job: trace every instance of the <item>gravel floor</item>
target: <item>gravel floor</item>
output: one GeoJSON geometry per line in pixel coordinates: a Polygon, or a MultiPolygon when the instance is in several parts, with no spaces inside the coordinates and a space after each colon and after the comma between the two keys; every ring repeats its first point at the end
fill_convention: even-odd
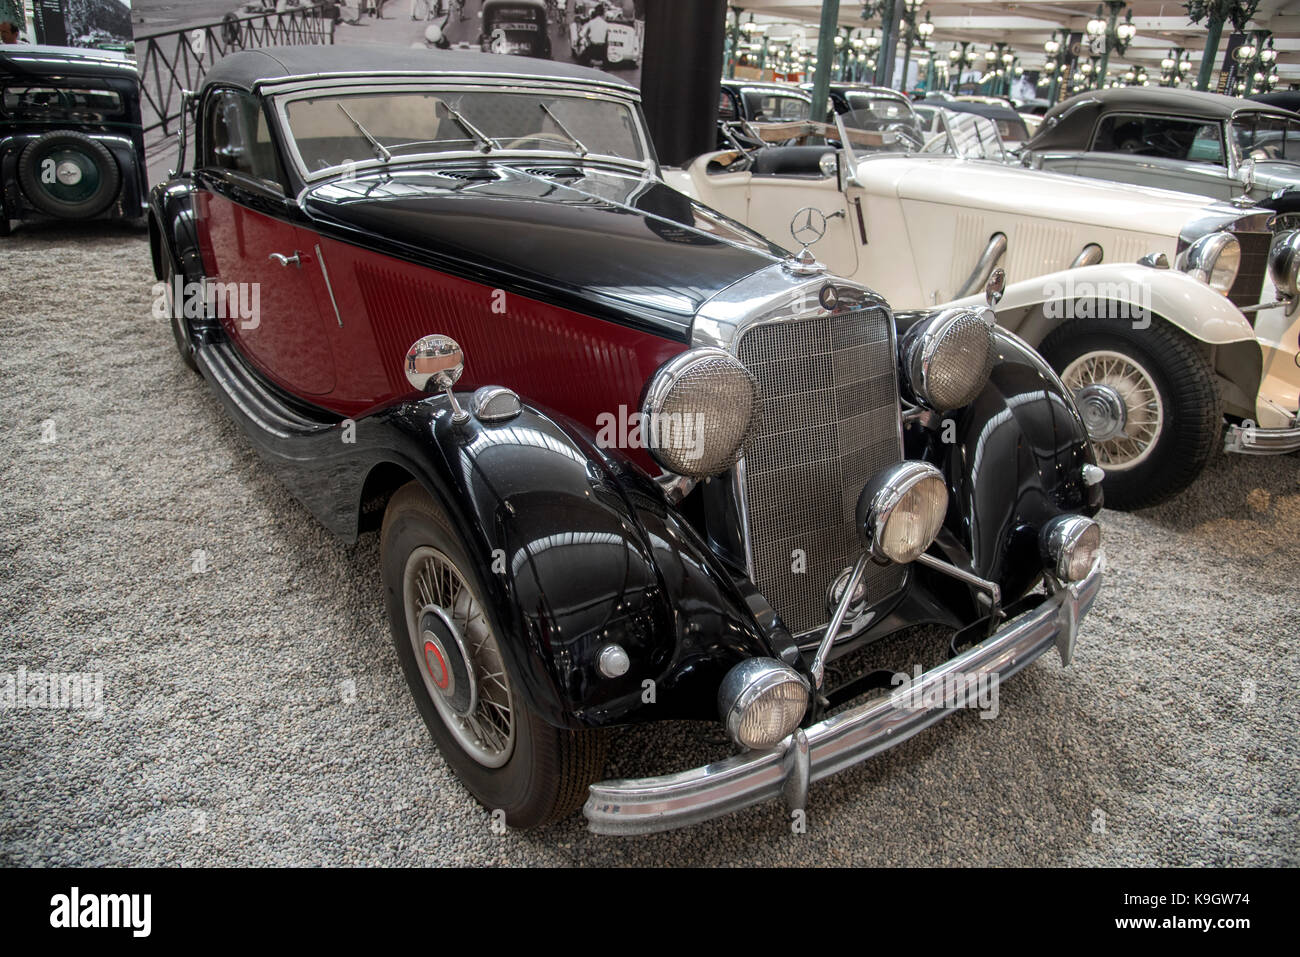
{"type": "MultiPolygon", "coordinates": [[[[180,365],[166,324],[151,317],[147,246],[138,234],[101,228],[26,230],[0,242],[0,414],[3,505],[0,527],[0,671],[103,672],[103,715],[34,709],[8,711],[0,731],[0,864],[855,864],[861,865],[1300,864],[1300,746],[1297,735],[1300,458],[1217,457],[1196,487],[1168,506],[1135,515],[1103,514],[1111,572],[1068,670],[1046,656],[1003,688],[996,721],[963,711],[888,754],[813,787],[806,834],[793,834],[783,808],[769,805],[675,834],[628,840],[589,836],[580,815],[540,833],[499,835],[433,751],[398,670],[378,589],[377,535],[348,548],[329,536],[269,475],[203,383],[180,365]],[[195,572],[197,552],[206,553],[207,572],[195,572]]],[[[687,768],[711,749],[702,726],[683,724],[618,732],[613,773],[687,768]]]]}

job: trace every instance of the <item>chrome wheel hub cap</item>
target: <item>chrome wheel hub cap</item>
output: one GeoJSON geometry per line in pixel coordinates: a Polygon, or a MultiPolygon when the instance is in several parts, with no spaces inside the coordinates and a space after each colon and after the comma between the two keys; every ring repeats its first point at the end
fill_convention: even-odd
{"type": "Polygon", "coordinates": [[[83,176],[82,171],[75,163],[64,161],[57,165],[55,173],[56,177],[61,184],[68,186],[73,186],[79,183],[83,176]]]}
{"type": "Polygon", "coordinates": [[[455,564],[442,551],[424,545],[412,551],[406,562],[403,581],[403,597],[410,640],[426,691],[443,722],[462,749],[479,764],[494,768],[503,766],[511,756],[517,734],[512,692],[501,653],[483,606],[455,564]]]}
{"type": "Polygon", "coordinates": [[[1165,423],[1163,403],[1151,373],[1132,357],[1117,352],[1099,351],[1087,353],[1071,362],[1062,373],[1061,380],[1074,397],[1100,465],[1108,472],[1121,471],[1135,467],[1151,456],[1165,423]]]}
{"type": "Polygon", "coordinates": [[[1094,442],[1101,442],[1116,438],[1124,433],[1127,422],[1127,411],[1123,400],[1115,389],[1108,385],[1094,383],[1083,388],[1075,393],[1075,400],[1085,424],[1090,439],[1094,442]]]}

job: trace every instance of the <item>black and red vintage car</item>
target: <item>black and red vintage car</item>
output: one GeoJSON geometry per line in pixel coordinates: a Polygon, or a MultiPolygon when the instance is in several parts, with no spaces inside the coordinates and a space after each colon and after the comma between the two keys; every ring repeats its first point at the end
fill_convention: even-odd
{"type": "Polygon", "coordinates": [[[1053,646],[1066,661],[1101,581],[1099,474],[1073,401],[1042,359],[976,309],[898,316],[870,289],[827,275],[806,247],[794,256],[663,184],[634,87],[587,68],[475,53],[304,47],[241,52],[216,63],[191,101],[194,134],[175,176],[151,194],[151,239],[156,274],[167,281],[175,341],[286,484],[324,524],[345,539],[380,530],[385,601],[401,666],[435,743],[469,790],[516,827],[544,824],[581,806],[597,832],[666,830],[779,796],[801,807],[809,784],[899,742],[947,713],[930,692],[1010,675],[1053,646]],[[731,759],[660,779],[600,780],[609,727],[658,719],[719,720],[738,747],[731,759]],[[839,676],[845,654],[921,622],[952,630],[951,656],[898,697],[880,674],[839,676]]]}

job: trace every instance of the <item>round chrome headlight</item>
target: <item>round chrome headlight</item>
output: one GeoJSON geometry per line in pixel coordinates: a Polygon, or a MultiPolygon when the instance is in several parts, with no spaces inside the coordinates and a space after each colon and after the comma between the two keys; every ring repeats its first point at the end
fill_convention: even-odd
{"type": "Polygon", "coordinates": [[[863,543],[876,557],[903,564],[912,562],[928,548],[941,528],[948,509],[948,490],[940,472],[928,463],[912,461],[900,463],[875,476],[866,486],[860,496],[857,508],[858,531],[863,543]]]}
{"type": "Polygon", "coordinates": [[[1235,280],[1240,264],[1240,243],[1231,233],[1221,231],[1208,234],[1194,241],[1180,257],[1180,268],[1219,292],[1226,295],[1235,280]]]}
{"type": "Polygon", "coordinates": [[[736,462],[758,414],[760,402],[758,381],[733,356],[718,348],[696,348],[676,356],[660,367],[650,381],[642,405],[642,437],[648,451],[660,465],[672,473],[702,479],[724,472],[736,462]]]}
{"type": "Polygon", "coordinates": [[[819,159],[819,169],[824,177],[833,177],[837,175],[838,169],[838,160],[837,155],[833,152],[826,152],[819,159]]]}
{"type": "Polygon", "coordinates": [[[808,686],[803,677],[777,659],[759,657],[747,659],[732,667],[725,677],[719,689],[718,701],[720,717],[730,736],[736,743],[747,749],[770,748],[778,744],[797,728],[807,708],[809,697],[808,686]]]}
{"type": "Polygon", "coordinates": [[[918,400],[936,411],[944,412],[960,408],[972,402],[987,382],[994,362],[995,346],[993,326],[977,311],[955,308],[946,310],[910,329],[905,337],[903,370],[912,393],[918,400]]]}
{"type": "Polygon", "coordinates": [[[1278,234],[1274,239],[1270,248],[1268,263],[1270,276],[1280,296],[1286,299],[1294,299],[1300,292],[1300,230],[1289,230],[1278,234]]]}
{"type": "Polygon", "coordinates": [[[1101,552],[1101,532],[1099,524],[1090,518],[1074,515],[1063,515],[1044,525],[1041,535],[1043,557],[1051,566],[1053,572],[1058,579],[1065,582],[1075,582],[1085,578],[1101,552]]]}

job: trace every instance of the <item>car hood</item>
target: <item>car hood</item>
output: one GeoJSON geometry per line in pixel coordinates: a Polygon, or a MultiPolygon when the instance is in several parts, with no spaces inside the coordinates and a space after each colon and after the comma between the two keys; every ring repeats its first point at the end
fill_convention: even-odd
{"type": "Polygon", "coordinates": [[[746,228],[650,177],[552,162],[547,167],[526,169],[490,164],[457,168],[427,166],[399,168],[328,182],[308,189],[301,199],[302,207],[322,233],[518,293],[683,340],[699,307],[722,289],[781,258],[785,252],[746,228]]]}
{"type": "Polygon", "coordinates": [[[1186,224],[1201,215],[1212,202],[1201,196],[1004,165],[998,163],[938,156],[868,158],[860,164],[860,179],[872,185],[883,179],[885,188],[894,190],[900,199],[975,208],[1011,209],[1024,216],[1177,237],[1186,224]]]}
{"type": "Polygon", "coordinates": [[[1256,194],[1261,187],[1271,193],[1277,189],[1289,187],[1300,187],[1300,164],[1283,161],[1257,161],[1254,169],[1256,194]]]}

